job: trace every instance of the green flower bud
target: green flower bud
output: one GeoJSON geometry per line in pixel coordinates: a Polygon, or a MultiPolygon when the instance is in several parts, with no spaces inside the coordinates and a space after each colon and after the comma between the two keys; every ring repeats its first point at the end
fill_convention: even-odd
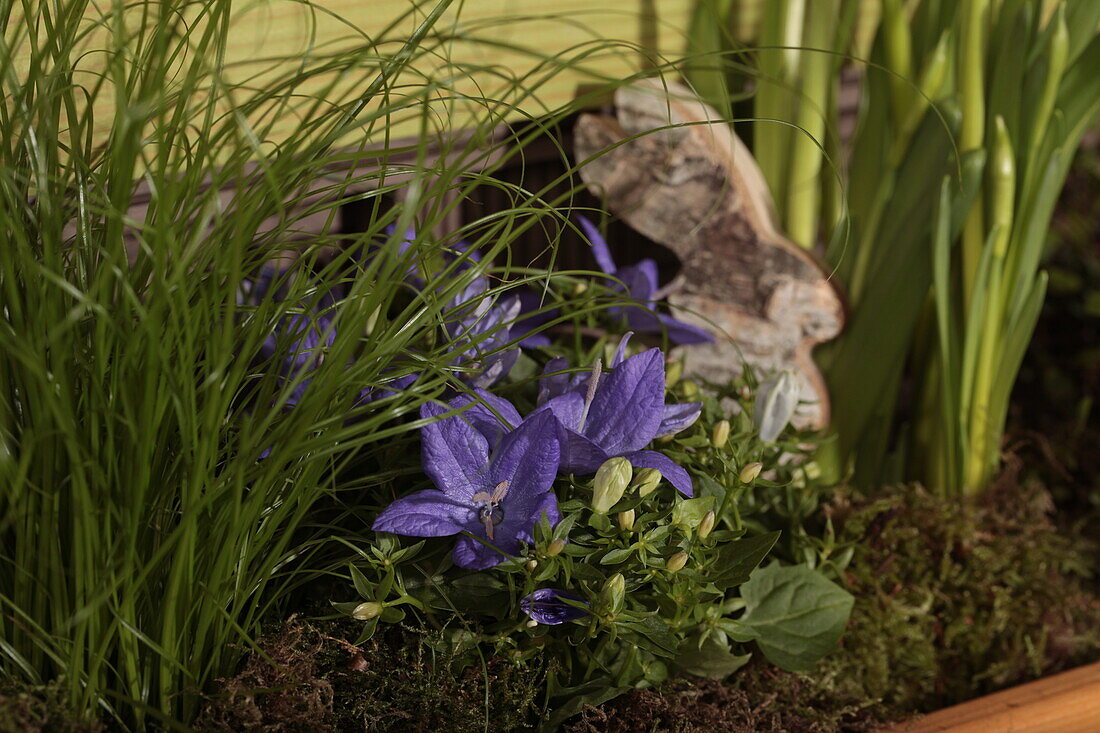
{"type": "Polygon", "coordinates": [[[566,543],[564,539],[559,538],[553,540],[548,546],[546,552],[547,556],[556,556],[562,552],[566,543]]]}
{"type": "Polygon", "coordinates": [[[617,523],[621,530],[628,531],[633,529],[635,518],[635,511],[632,509],[619,513],[617,516],[617,523]]]}
{"type": "Polygon", "coordinates": [[[665,383],[666,389],[670,389],[677,384],[682,377],[683,373],[683,362],[679,360],[667,362],[665,378],[665,383]]]}
{"type": "Polygon", "coordinates": [[[696,532],[699,539],[706,539],[715,526],[716,518],[714,511],[710,511],[704,515],[697,528],[696,532]]]}
{"type": "Polygon", "coordinates": [[[713,447],[719,449],[725,446],[728,441],[730,433],[730,424],[728,420],[723,419],[714,426],[711,436],[711,443],[713,447]]]}
{"type": "Polygon", "coordinates": [[[352,617],[361,621],[368,621],[380,615],[383,610],[383,605],[375,601],[360,603],[352,612],[352,617]]]}
{"type": "Polygon", "coordinates": [[[578,281],[573,285],[572,292],[574,296],[578,296],[582,295],[586,292],[588,288],[588,284],[582,281],[578,281]]]}
{"type": "Polygon", "coordinates": [[[538,564],[537,560],[533,559],[529,559],[524,565],[525,569],[529,572],[533,572],[537,568],[538,564]]]}
{"type": "Polygon", "coordinates": [[[682,393],[687,400],[691,400],[699,395],[699,388],[698,384],[690,380],[683,381],[682,389],[682,393]]]}
{"type": "Polygon", "coordinates": [[[662,475],[659,470],[651,468],[642,468],[635,475],[633,486],[637,489],[639,496],[644,497],[653,492],[662,479],[662,475]]]}
{"type": "Polygon", "coordinates": [[[604,514],[621,499],[632,477],[633,469],[629,461],[622,457],[614,457],[603,463],[598,470],[593,483],[594,487],[592,502],[592,510],[597,513],[604,514]]]}
{"type": "Polygon", "coordinates": [[[621,573],[617,573],[606,580],[598,597],[595,610],[598,615],[614,615],[620,612],[623,608],[625,596],[625,578],[621,573]]]}
{"type": "Polygon", "coordinates": [[[739,473],[739,478],[742,483],[747,484],[751,483],[760,475],[762,468],[762,463],[758,462],[752,462],[744,466],[739,473]]]}
{"type": "Polygon", "coordinates": [[[529,628],[534,628],[538,626],[538,621],[537,621],[533,619],[529,619],[526,623],[526,627],[529,628]]]}
{"type": "Polygon", "coordinates": [[[671,556],[666,562],[666,568],[669,572],[674,573],[684,568],[688,560],[688,553],[681,551],[671,556]]]}

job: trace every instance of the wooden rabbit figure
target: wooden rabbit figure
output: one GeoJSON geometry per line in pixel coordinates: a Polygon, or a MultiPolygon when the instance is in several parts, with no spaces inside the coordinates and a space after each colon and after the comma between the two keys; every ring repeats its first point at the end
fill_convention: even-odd
{"type": "Polygon", "coordinates": [[[637,231],[674,251],[683,267],[668,291],[678,318],[709,328],[717,337],[717,343],[687,348],[687,369],[706,378],[721,380],[739,374],[742,362],[752,365],[760,375],[790,369],[799,377],[801,404],[793,421],[800,428],[822,428],[829,422],[829,403],[824,379],[811,358],[813,346],[837,336],[844,323],[843,301],[816,259],[779,233],[768,187],[749,150],[719,116],[682,85],[647,79],[619,89],[615,96],[616,117],[585,113],[575,127],[575,155],[584,181],[604,200],[608,209],[637,231]]]}

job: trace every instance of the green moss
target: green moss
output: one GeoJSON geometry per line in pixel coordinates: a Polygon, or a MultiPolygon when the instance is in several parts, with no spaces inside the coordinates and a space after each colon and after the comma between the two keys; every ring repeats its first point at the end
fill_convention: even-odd
{"type": "Polygon", "coordinates": [[[521,729],[540,714],[544,672],[540,663],[517,663],[501,657],[486,659],[483,665],[471,667],[447,653],[439,634],[392,627],[359,647],[350,644],[362,626],[350,620],[309,622],[293,618],[276,632],[260,639],[260,652],[250,656],[237,677],[221,681],[220,691],[205,707],[197,728],[210,731],[265,730],[294,731],[474,730],[507,731],[521,729]]]}
{"type": "Polygon", "coordinates": [[[24,685],[13,680],[0,678],[0,732],[39,733],[94,733],[104,729],[98,723],[78,717],[68,702],[65,690],[57,683],[41,686],[24,685]]]}
{"type": "Polygon", "coordinates": [[[820,683],[848,696],[877,699],[900,713],[933,710],[1092,660],[1100,650],[1100,607],[1087,576],[1096,552],[1077,532],[1059,530],[1051,521],[1049,495],[1037,487],[1021,488],[1009,479],[993,491],[984,506],[968,507],[941,500],[917,487],[902,487],[886,498],[840,500],[831,507],[835,522],[841,523],[841,538],[858,546],[856,558],[849,569],[848,580],[857,602],[841,651],[827,659],[819,669],[820,683]]]}

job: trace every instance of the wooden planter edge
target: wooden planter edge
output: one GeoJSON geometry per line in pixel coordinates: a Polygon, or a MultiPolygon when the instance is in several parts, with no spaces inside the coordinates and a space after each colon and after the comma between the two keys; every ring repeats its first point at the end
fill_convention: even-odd
{"type": "Polygon", "coordinates": [[[1002,731],[1026,731],[1030,733],[1083,733],[1100,730],[1100,663],[1096,663],[1047,677],[932,713],[926,716],[888,728],[888,733],[996,733],[1002,731]]]}

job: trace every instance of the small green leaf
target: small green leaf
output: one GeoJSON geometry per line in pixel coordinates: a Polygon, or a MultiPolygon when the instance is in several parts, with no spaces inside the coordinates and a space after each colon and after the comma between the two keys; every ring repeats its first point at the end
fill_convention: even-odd
{"type": "Polygon", "coordinates": [[[728,644],[722,644],[714,640],[712,636],[708,636],[701,648],[695,642],[685,644],[682,650],[677,656],[675,662],[680,669],[690,674],[706,678],[719,680],[725,678],[746,664],[752,654],[737,655],[732,652],[728,644]]]}
{"type": "Polygon", "coordinates": [[[611,550],[601,559],[600,564],[603,565],[617,564],[625,561],[631,557],[634,551],[632,547],[611,550]]]}
{"type": "Polygon", "coordinates": [[[721,588],[730,588],[747,582],[753,572],[765,558],[780,536],[780,531],[740,539],[722,548],[716,566],[717,574],[711,577],[712,583],[721,588]]]}
{"type": "Polygon", "coordinates": [[[382,612],[380,618],[381,621],[387,623],[398,623],[405,619],[406,613],[402,608],[394,606],[387,606],[382,612]]]}
{"type": "Polygon", "coordinates": [[[355,565],[349,563],[350,574],[355,588],[362,598],[366,600],[374,600],[374,586],[355,565]]]}
{"type": "Polygon", "coordinates": [[[738,621],[754,633],[756,642],[769,661],[787,670],[796,671],[807,669],[836,647],[843,632],[855,599],[846,591],[816,572],[802,565],[784,567],[775,563],[757,570],[740,590],[746,602],[746,612],[738,621]]]}
{"type": "Polygon", "coordinates": [[[679,501],[672,510],[672,524],[689,529],[694,529],[706,514],[714,508],[715,496],[706,496],[679,501]]]}
{"type": "Polygon", "coordinates": [[[656,616],[647,616],[640,621],[623,625],[635,631],[651,644],[639,643],[656,655],[671,657],[675,655],[680,645],[677,637],[666,623],[656,616]]]}
{"type": "Polygon", "coordinates": [[[357,646],[363,644],[371,638],[375,632],[379,621],[379,616],[366,621],[362,631],[354,643],[357,646]]]}

